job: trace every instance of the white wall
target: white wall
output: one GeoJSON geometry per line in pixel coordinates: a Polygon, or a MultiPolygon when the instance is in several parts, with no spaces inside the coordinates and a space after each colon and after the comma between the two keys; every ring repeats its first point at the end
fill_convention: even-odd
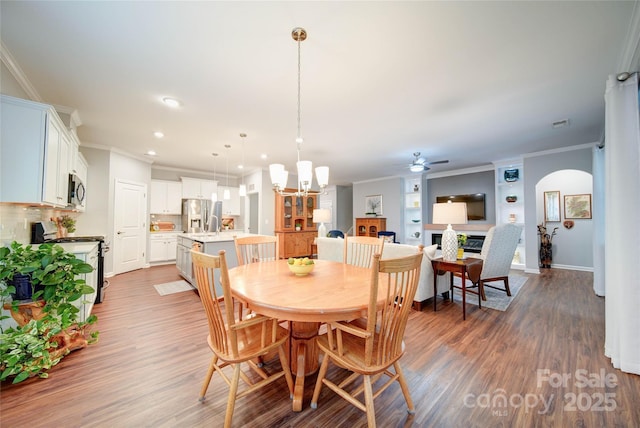
{"type": "MultiPolygon", "coordinates": [[[[576,146],[565,149],[543,152],[525,156],[523,160],[523,167],[525,192],[525,222],[526,272],[539,272],[539,239],[537,234],[538,214],[538,204],[528,202],[538,200],[537,185],[544,177],[557,171],[570,170],[582,171],[590,175],[592,171],[592,150],[593,144],[585,144],[580,146],[576,146]]],[[[593,266],[592,253],[584,262],[574,261],[579,266],[593,266]]],[[[558,190],[562,183],[558,183],[553,190],[558,190]]],[[[589,244],[589,252],[593,246],[589,244]]],[[[557,261],[554,253],[554,263],[557,261]]],[[[563,200],[564,193],[560,192],[563,200]]]]}
{"type": "Polygon", "coordinates": [[[353,183],[353,226],[355,229],[355,218],[365,217],[366,210],[365,201],[366,196],[375,195],[382,195],[382,217],[386,219],[386,228],[390,231],[395,231],[399,237],[403,231],[402,224],[403,212],[404,180],[400,177],[389,177],[376,180],[353,183]]]}
{"type": "Polygon", "coordinates": [[[568,230],[563,226],[564,216],[564,197],[568,195],[585,194],[593,195],[593,182],[591,174],[577,170],[561,170],[549,174],[542,178],[536,185],[536,225],[544,223],[544,212],[543,191],[560,191],[560,204],[561,222],[547,222],[547,231],[550,235],[554,228],[558,227],[552,241],[552,252],[553,258],[552,267],[562,267],[581,270],[593,270],[593,219],[574,219],[574,227],[568,230]]]}

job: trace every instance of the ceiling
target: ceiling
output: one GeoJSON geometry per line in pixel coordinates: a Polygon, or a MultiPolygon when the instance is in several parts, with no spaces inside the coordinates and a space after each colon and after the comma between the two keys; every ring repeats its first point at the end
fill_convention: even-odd
{"type": "Polygon", "coordinates": [[[417,151],[429,161],[448,159],[450,163],[432,166],[431,173],[477,167],[522,154],[601,141],[604,127],[604,90],[607,77],[637,65],[638,9],[636,1],[500,2],[62,2],[2,1],[0,5],[3,59],[9,56],[32,87],[27,91],[34,100],[75,109],[82,122],[77,134],[84,146],[110,146],[137,156],[154,149],[153,166],[213,172],[213,152],[220,153],[214,167],[223,174],[228,158],[230,175],[239,173],[235,166],[242,162],[243,133],[246,172],[278,161],[294,171],[297,106],[297,46],[290,33],[295,26],[305,27],[309,36],[301,46],[301,102],[302,158],[331,167],[330,184],[344,184],[388,176],[410,174],[407,167],[417,151]],[[159,101],[168,95],[183,103],[178,109],[169,109],[159,101]],[[570,125],[554,129],[552,122],[568,119],[570,125]],[[166,135],[160,140],[152,135],[157,129],[166,135]]]}

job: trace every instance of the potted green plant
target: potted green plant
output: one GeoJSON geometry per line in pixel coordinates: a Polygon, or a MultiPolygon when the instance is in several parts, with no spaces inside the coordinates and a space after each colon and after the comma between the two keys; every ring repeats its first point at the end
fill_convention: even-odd
{"type": "MultiPolygon", "coordinates": [[[[73,304],[85,295],[95,291],[79,275],[91,272],[93,267],[65,251],[61,246],[54,244],[43,244],[36,248],[15,242],[9,247],[0,248],[0,299],[4,308],[12,310],[12,316],[20,324],[17,328],[0,329],[0,381],[14,376],[14,384],[36,374],[46,378],[46,371],[54,365],[71,350],[80,348],[97,340],[98,332],[92,332],[88,341],[85,335],[85,327],[96,322],[97,318],[93,315],[83,322],[78,321],[80,310],[73,304]],[[12,295],[16,291],[11,282],[15,274],[26,274],[30,277],[32,289],[31,301],[13,300],[12,295]],[[24,311],[20,312],[21,307],[26,307],[24,311]],[[36,311],[40,307],[41,312],[36,311]]],[[[0,320],[10,318],[2,314],[0,320]]]]}
{"type": "Polygon", "coordinates": [[[459,233],[458,235],[457,233],[458,249],[457,258],[461,260],[464,256],[464,250],[463,246],[466,244],[467,240],[467,235],[464,233],[459,233]]]}
{"type": "Polygon", "coordinates": [[[60,223],[63,228],[70,234],[73,234],[76,230],[76,220],[71,217],[70,216],[65,214],[61,217],[60,218],[60,223]]]}

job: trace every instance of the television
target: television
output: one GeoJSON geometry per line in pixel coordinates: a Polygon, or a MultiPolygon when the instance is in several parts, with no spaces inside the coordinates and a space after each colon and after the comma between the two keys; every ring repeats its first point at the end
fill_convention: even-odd
{"type": "Polygon", "coordinates": [[[475,194],[458,195],[436,196],[436,203],[444,203],[449,201],[454,202],[465,202],[467,205],[467,217],[468,221],[475,220],[486,220],[485,211],[485,193],[477,193],[475,194]]]}

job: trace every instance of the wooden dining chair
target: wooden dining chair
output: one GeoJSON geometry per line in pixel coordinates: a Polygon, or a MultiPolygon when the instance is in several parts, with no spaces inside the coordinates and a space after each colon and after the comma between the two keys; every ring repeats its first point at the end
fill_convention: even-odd
{"type": "MultiPolygon", "coordinates": [[[[238,265],[242,265],[259,262],[279,260],[279,236],[258,235],[241,237],[234,236],[234,241],[238,263],[238,265]]],[[[241,312],[240,317],[245,317],[249,315],[248,306],[245,301],[238,307],[241,312]]],[[[279,321],[283,326],[288,328],[288,321],[279,321]]],[[[262,358],[258,364],[262,365],[262,358]]]]}
{"type": "Polygon", "coordinates": [[[374,254],[382,254],[384,243],[384,239],[381,237],[357,236],[347,236],[344,241],[344,263],[369,268],[371,265],[372,259],[374,254]]]}
{"type": "Polygon", "coordinates": [[[234,410],[235,400],[266,386],[284,376],[288,387],[289,397],[293,395],[293,381],[284,347],[289,331],[279,326],[276,319],[255,315],[248,319],[238,319],[234,307],[235,303],[231,291],[225,252],[221,250],[218,256],[206,254],[193,250],[191,252],[195,276],[201,301],[206,313],[209,327],[208,344],[213,353],[212,359],[200,393],[200,402],[204,401],[206,392],[214,372],[218,373],[229,386],[229,392],[224,427],[230,427],[234,410]],[[270,374],[256,364],[253,360],[277,349],[282,369],[270,374]],[[254,383],[249,376],[241,370],[241,363],[245,363],[261,378],[254,383]],[[213,281],[219,276],[223,294],[218,296],[213,281]],[[231,379],[221,370],[228,365],[234,368],[231,379]],[[240,377],[248,386],[239,392],[239,381],[240,377]]]}
{"type": "Polygon", "coordinates": [[[234,237],[234,241],[238,263],[238,265],[242,265],[255,262],[278,260],[279,258],[279,236],[258,235],[256,236],[234,237]]]}
{"type": "Polygon", "coordinates": [[[371,269],[370,294],[367,312],[366,327],[359,327],[360,319],[357,324],[346,322],[332,322],[326,334],[317,337],[317,343],[324,356],[318,375],[310,407],[315,409],[323,385],[327,386],[333,391],[353,405],[366,413],[369,428],[376,427],[374,404],[372,400],[398,380],[410,413],[414,413],[414,406],[399,361],[404,352],[403,336],[418,284],[423,253],[419,252],[414,255],[393,259],[381,260],[379,253],[374,255],[371,269]],[[349,370],[352,374],[337,384],[326,378],[328,367],[331,361],[337,366],[349,370]],[[378,306],[378,290],[384,283],[388,287],[382,307],[378,306]],[[373,393],[373,386],[385,374],[389,379],[373,393]],[[357,387],[352,383],[362,375],[362,384],[357,387]],[[357,397],[364,393],[364,403],[357,397]],[[394,366],[394,372],[389,369],[394,366]]]}

